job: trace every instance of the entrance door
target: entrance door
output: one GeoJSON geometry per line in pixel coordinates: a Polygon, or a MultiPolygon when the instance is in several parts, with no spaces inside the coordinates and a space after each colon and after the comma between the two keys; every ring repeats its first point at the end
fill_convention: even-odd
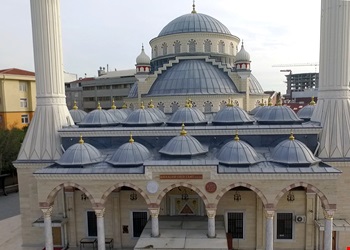
{"type": "Polygon", "coordinates": [[[148,218],[147,212],[132,212],[133,222],[133,237],[140,237],[141,234],[143,230],[146,225],[148,218]]]}

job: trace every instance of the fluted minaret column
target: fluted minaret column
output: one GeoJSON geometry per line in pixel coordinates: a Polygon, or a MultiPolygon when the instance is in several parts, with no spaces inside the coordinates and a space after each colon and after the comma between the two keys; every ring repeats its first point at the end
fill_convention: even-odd
{"type": "Polygon", "coordinates": [[[349,90],[350,74],[350,2],[342,0],[322,0],[321,5],[321,26],[320,49],[320,64],[319,85],[318,102],[311,120],[320,122],[323,128],[320,139],[319,157],[326,158],[350,157],[350,94],[349,90]]]}
{"type": "Polygon", "coordinates": [[[49,160],[58,159],[62,152],[60,145],[60,140],[57,131],[64,125],[73,125],[74,123],[67,108],[65,98],[62,51],[60,12],[60,0],[30,0],[31,6],[32,26],[34,55],[36,82],[37,105],[34,117],[31,122],[18,157],[19,160],[49,160]]]}

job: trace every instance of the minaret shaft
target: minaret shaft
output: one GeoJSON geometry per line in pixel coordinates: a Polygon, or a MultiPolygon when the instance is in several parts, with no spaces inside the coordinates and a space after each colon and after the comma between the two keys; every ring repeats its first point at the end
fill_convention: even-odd
{"type": "Polygon", "coordinates": [[[321,25],[320,48],[320,66],[319,85],[318,102],[311,120],[320,122],[323,128],[320,138],[319,156],[322,158],[327,158],[350,157],[350,91],[349,93],[350,76],[350,2],[341,0],[322,0],[321,7],[321,25]]]}
{"type": "Polygon", "coordinates": [[[64,83],[62,52],[61,26],[60,19],[60,0],[31,0],[32,27],[34,56],[36,80],[37,100],[37,105],[34,117],[30,125],[18,156],[18,160],[52,160],[57,159],[61,156],[60,140],[57,130],[68,123],[74,124],[66,105],[64,83]]]}

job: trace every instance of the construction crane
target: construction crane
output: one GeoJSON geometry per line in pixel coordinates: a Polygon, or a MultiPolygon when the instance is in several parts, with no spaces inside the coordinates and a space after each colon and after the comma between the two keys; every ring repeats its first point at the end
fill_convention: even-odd
{"type": "Polygon", "coordinates": [[[272,67],[292,67],[307,66],[319,66],[319,64],[317,63],[296,63],[294,64],[280,64],[272,65],[272,67]]]}

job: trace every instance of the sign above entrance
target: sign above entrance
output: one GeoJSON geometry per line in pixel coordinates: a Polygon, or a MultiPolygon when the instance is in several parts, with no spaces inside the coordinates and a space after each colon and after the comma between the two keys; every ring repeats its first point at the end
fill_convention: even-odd
{"type": "Polygon", "coordinates": [[[162,175],[161,173],[160,178],[161,179],[191,179],[203,179],[203,175],[201,174],[166,174],[162,175]]]}

